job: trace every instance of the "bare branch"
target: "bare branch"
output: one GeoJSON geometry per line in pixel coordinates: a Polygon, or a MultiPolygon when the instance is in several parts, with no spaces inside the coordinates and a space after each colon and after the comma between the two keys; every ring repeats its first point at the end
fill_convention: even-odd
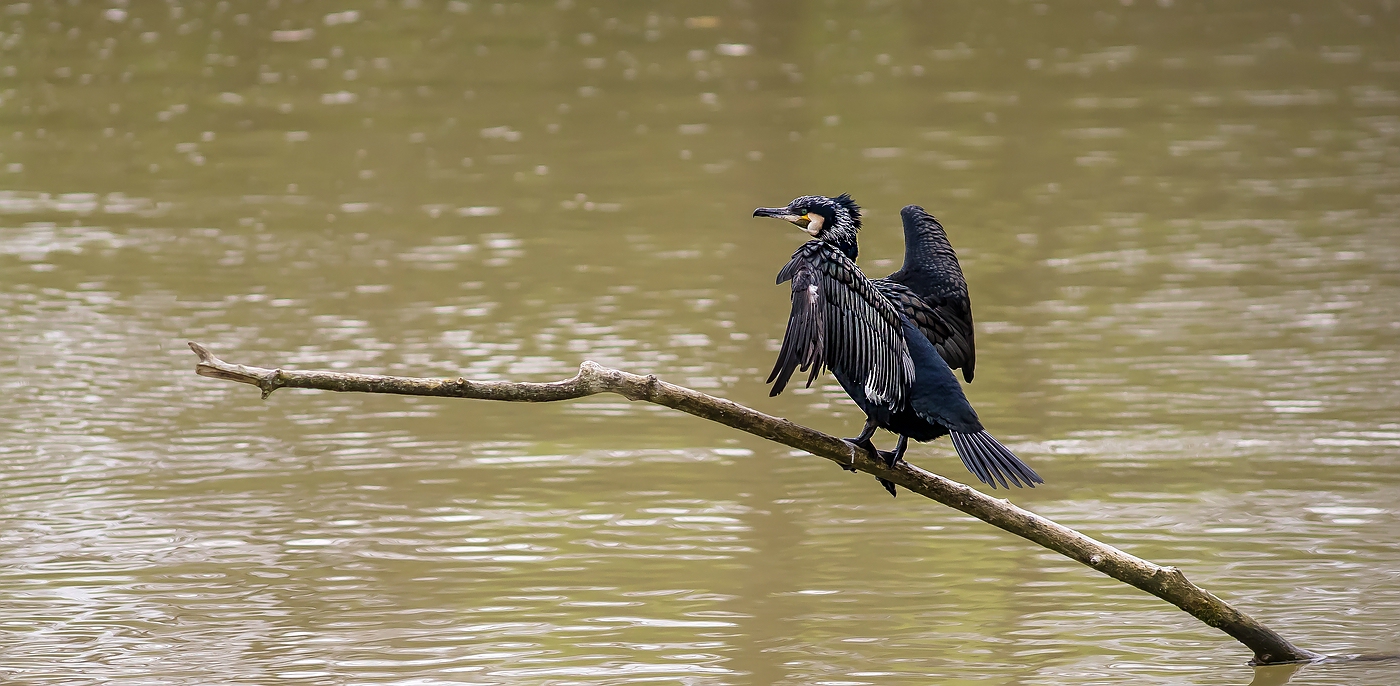
{"type": "Polygon", "coordinates": [[[729,401],[647,376],[636,375],[585,361],[574,378],[550,383],[475,382],[464,379],[431,379],[317,371],[291,371],[230,364],[217,358],[203,346],[190,341],[190,347],[199,357],[196,374],[258,386],[265,398],[279,387],[478,399],[518,402],[547,402],[574,399],[601,393],[615,393],[634,401],[645,401],[669,407],[822,457],[884,479],[1061,554],[1120,581],[1162,599],[1236,639],[1254,652],[1252,663],[1262,665],[1319,660],[1323,656],[1295,646],[1264,625],[1189,581],[1178,568],[1153,564],[1031,512],[905,462],[891,467],[840,439],[729,401]]]}

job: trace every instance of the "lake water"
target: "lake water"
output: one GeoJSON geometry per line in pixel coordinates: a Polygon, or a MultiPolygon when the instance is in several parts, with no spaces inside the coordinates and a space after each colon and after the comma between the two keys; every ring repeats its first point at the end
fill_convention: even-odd
{"type": "MultiPolygon", "coordinates": [[[[1400,653],[1400,47],[1397,3],[998,2],[318,3],[20,3],[0,7],[0,494],[0,679],[13,684],[1213,684],[1285,683],[1291,668],[1249,669],[1244,648],[1160,601],[946,508],[714,424],[611,396],[542,406],[286,391],[260,402],[256,390],[194,376],[190,339],[234,363],[483,379],[555,380],[588,359],[697,388],[840,435],[854,435],[862,417],[830,379],[769,399],[763,382],[785,325],[788,293],[773,278],[803,234],[749,213],[803,194],[851,192],[868,209],[861,266],[879,276],[901,261],[900,206],[918,202],[946,223],[970,282],[977,320],[978,375],[967,391],[989,428],[1048,480],[1011,500],[1155,562],[1170,564],[1302,646],[1331,655],[1400,653]]],[[[1303,667],[1292,684],[1397,684],[1400,663],[1348,662],[1303,667]]],[[[971,481],[944,440],[911,449],[911,462],[971,481]]]]}

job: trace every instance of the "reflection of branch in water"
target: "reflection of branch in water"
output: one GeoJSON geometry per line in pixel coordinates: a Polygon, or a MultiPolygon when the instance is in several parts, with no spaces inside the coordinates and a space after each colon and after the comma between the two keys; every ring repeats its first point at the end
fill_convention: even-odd
{"type": "Polygon", "coordinates": [[[1294,663],[1281,665],[1259,666],[1255,667],[1253,678],[1248,686],[1285,686],[1298,671],[1303,668],[1303,664],[1294,663]]]}
{"type": "Polygon", "coordinates": [[[203,345],[189,343],[200,359],[195,371],[202,376],[250,384],[261,389],[264,399],[279,387],[494,400],[514,402],[551,402],[607,393],[666,406],[837,462],[889,481],[1031,541],[1171,603],[1210,626],[1220,629],[1254,652],[1253,664],[1264,665],[1317,660],[1323,656],[1297,647],[1262,624],[1190,582],[1178,569],[1145,561],[1036,514],[905,462],[890,466],[845,441],[747,407],[657,379],[608,368],[586,360],[573,378],[549,383],[505,382],[476,382],[463,379],[430,379],[316,371],[291,371],[230,364],[215,357],[203,345]]]}

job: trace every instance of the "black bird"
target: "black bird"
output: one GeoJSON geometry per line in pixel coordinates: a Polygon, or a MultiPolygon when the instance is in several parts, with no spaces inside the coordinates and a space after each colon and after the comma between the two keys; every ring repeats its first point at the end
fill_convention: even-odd
{"type": "MultiPolygon", "coordinates": [[[[868,280],[856,265],[861,210],[847,194],[836,197],[804,196],[795,199],[784,208],[757,208],[753,216],[780,218],[796,225],[815,238],[801,246],[778,275],[778,283],[792,281],[792,309],[782,346],[768,382],[774,383],[769,395],[780,394],[795,371],[809,372],[808,385],[826,368],[868,417],[862,433],[850,441],[895,465],[904,456],[909,438],[923,442],[948,434],[966,468],[989,486],[1031,486],[1044,480],[986,432],[935,343],[942,344],[954,364],[970,379],[973,365],[970,307],[960,270],[940,226],[920,208],[905,209],[906,249],[917,246],[914,257],[907,254],[904,267],[887,279],[868,280]],[[870,439],[877,427],[901,436],[894,452],[876,451],[870,439]],[[936,305],[919,296],[927,292],[936,305]]],[[[892,494],[894,485],[881,481],[892,494]]]]}

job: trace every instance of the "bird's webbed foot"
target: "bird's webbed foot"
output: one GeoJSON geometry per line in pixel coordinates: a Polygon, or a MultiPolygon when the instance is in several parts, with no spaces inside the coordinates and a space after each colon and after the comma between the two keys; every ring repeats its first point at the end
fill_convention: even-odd
{"type": "MultiPolygon", "coordinates": [[[[857,437],[841,439],[855,449],[865,451],[871,459],[876,459],[882,454],[868,438],[862,439],[857,437]]],[[[845,465],[841,465],[844,470],[853,472],[857,471],[854,466],[854,459],[851,464],[845,465]]]]}
{"type": "Polygon", "coordinates": [[[895,485],[891,482],[882,478],[876,477],[882,487],[893,497],[897,497],[895,485]]]}
{"type": "MultiPolygon", "coordinates": [[[[860,434],[857,437],[841,439],[858,449],[866,451],[872,459],[876,459],[881,453],[870,440],[877,428],[876,423],[871,419],[867,418],[866,422],[860,434]]],[[[843,469],[853,472],[857,471],[852,464],[850,465],[842,465],[843,469]]]]}
{"type": "MultiPolygon", "coordinates": [[[[888,466],[893,467],[903,460],[903,456],[907,449],[908,437],[901,435],[895,450],[891,451],[876,451],[876,455],[888,466]]],[[[891,482],[882,478],[877,478],[881,485],[889,492],[892,497],[896,496],[896,492],[895,485],[891,482]]]]}

